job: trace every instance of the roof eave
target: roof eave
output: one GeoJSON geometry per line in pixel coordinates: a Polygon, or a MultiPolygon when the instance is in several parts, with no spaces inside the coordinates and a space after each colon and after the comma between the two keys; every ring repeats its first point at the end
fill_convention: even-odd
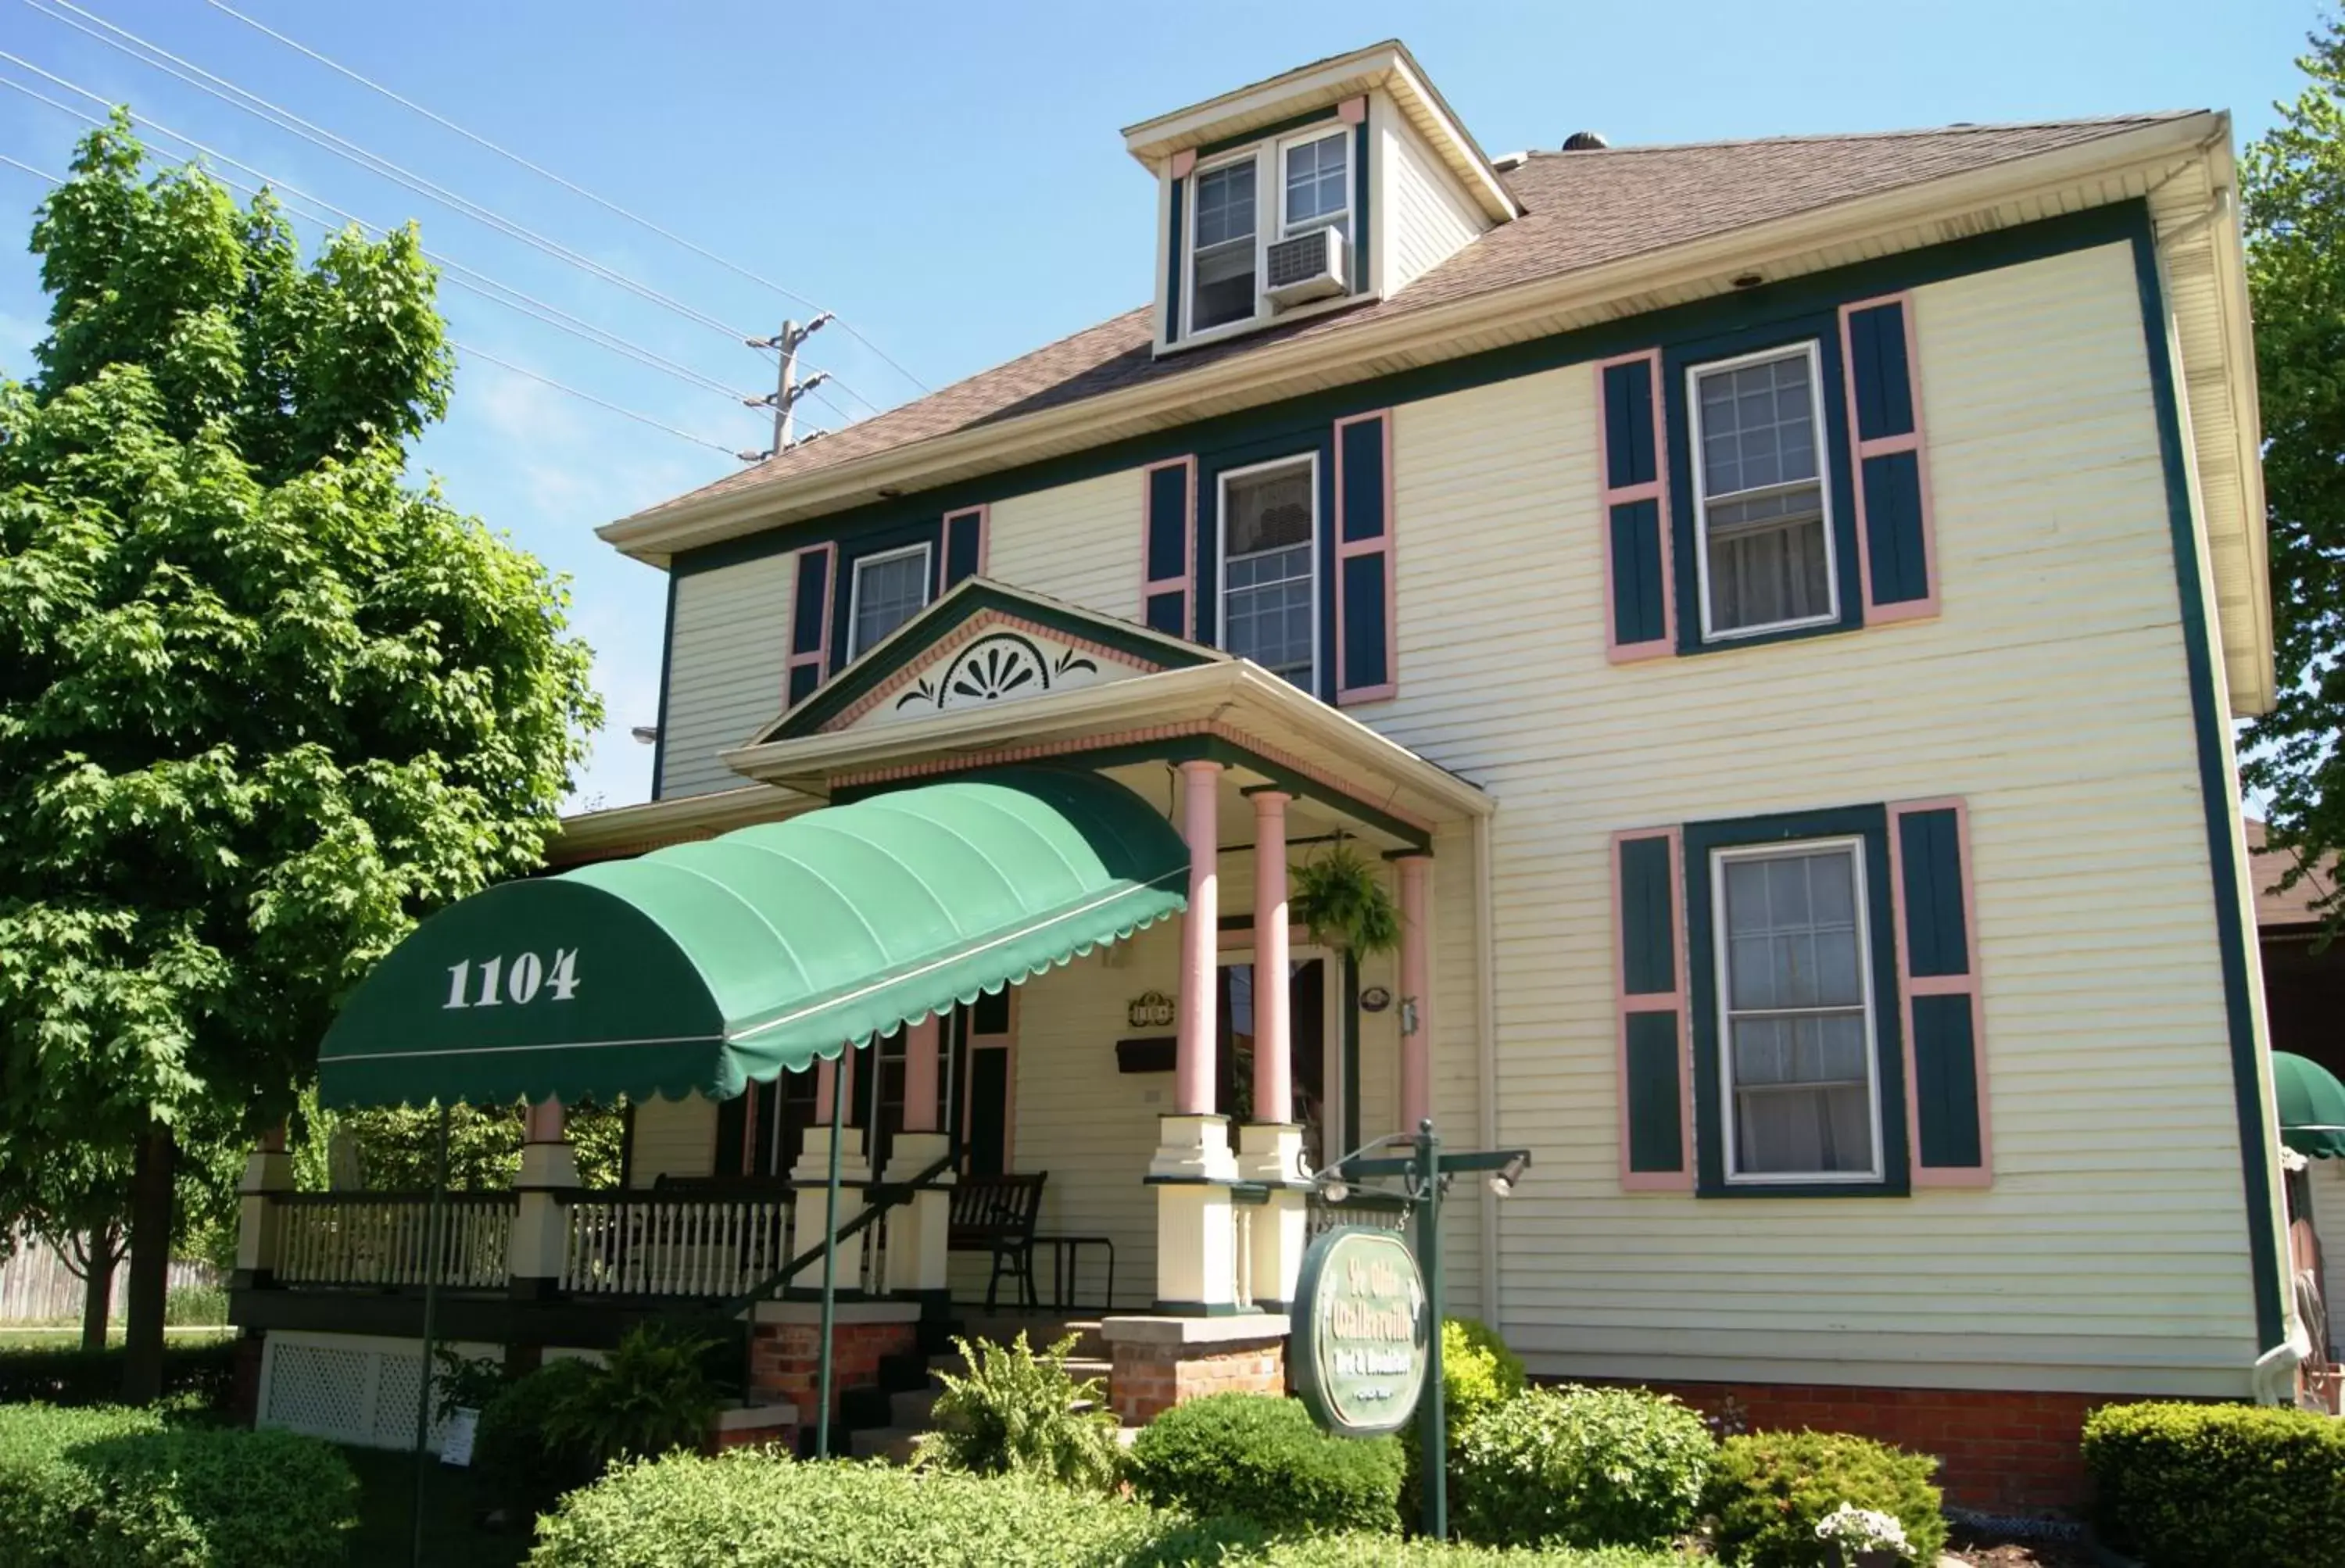
{"type": "Polygon", "coordinates": [[[2205,154],[2222,117],[2202,112],[1815,209],[1318,335],[1274,343],[1172,376],[1029,414],[975,424],[788,479],[679,502],[602,526],[597,535],[628,555],[662,565],[672,554],[874,501],[881,488],[915,492],[978,472],[999,471],[1057,450],[1071,450],[1183,422],[1207,399],[1270,402],[1294,386],[1341,383],[1400,350],[1434,346],[1515,321],[1528,312],[1599,306],[1620,297],[1713,279],[1723,292],[1735,275],[1825,246],[2149,164],[2205,154]]]}

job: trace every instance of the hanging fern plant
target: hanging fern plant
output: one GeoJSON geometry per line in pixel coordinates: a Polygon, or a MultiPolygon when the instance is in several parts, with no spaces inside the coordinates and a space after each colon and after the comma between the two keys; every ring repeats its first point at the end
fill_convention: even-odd
{"type": "Polygon", "coordinates": [[[1397,910],[1380,876],[1348,842],[1338,842],[1327,854],[1296,870],[1289,900],[1293,916],[1318,941],[1363,957],[1390,951],[1398,945],[1400,932],[1397,910]]]}

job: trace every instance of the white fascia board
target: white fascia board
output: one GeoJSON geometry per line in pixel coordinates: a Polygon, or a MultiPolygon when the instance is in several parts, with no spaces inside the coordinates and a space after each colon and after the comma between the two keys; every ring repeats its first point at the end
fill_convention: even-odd
{"type": "Polygon", "coordinates": [[[2143,168],[2169,171],[2177,160],[2207,157],[2218,117],[2201,113],[1777,219],[1295,341],[1272,343],[1188,372],[1039,412],[971,425],[785,481],[670,505],[602,525],[597,536],[629,555],[663,565],[670,554],[869,504],[882,488],[916,491],[1164,428],[1365,377],[1396,356],[1427,364],[1471,351],[1455,345],[1484,331],[1517,330],[1528,317],[1602,311],[1619,299],[1684,286],[1728,293],[1733,277],[1838,246],[2041,196],[2067,195],[2079,205],[2097,205],[2102,180],[2143,168]]]}

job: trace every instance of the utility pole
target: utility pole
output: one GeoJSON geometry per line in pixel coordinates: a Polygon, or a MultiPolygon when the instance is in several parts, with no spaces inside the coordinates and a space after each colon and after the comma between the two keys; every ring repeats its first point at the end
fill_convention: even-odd
{"type": "Polygon", "coordinates": [[[831,377],[827,371],[818,371],[801,382],[796,376],[799,349],[811,335],[834,319],[830,311],[822,311],[802,326],[795,321],[787,321],[773,338],[746,340],[748,346],[774,351],[780,354],[776,392],[762,397],[744,400],[747,407],[770,407],[774,412],[773,445],[768,452],[737,453],[744,462],[755,462],[780,454],[796,443],[794,433],[794,412],[797,402],[831,377]]]}

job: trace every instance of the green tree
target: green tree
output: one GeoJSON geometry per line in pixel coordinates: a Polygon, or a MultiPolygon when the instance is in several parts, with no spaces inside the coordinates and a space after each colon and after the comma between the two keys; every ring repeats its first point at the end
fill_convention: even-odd
{"type": "MultiPolygon", "coordinates": [[[[2278,680],[2277,706],[2246,730],[2242,782],[2268,797],[2271,843],[2296,853],[2286,884],[2345,848],[2345,758],[2338,740],[2345,720],[2345,29],[2333,18],[2309,39],[2310,52],[2298,62],[2309,81],[2294,103],[2279,105],[2280,123],[2248,148],[2242,168],[2243,217],[2256,327],[2278,680]]],[[[2333,928],[2345,921],[2345,889],[2331,881],[2315,902],[2333,928]]]]}
{"type": "Polygon", "coordinates": [[[272,200],[239,211],[219,184],[194,167],[151,174],[122,114],[86,139],[32,231],[52,310],[31,382],[0,381],[0,1176],[49,1158],[129,1151],[128,1398],[151,1399],[159,1388],[163,1300],[181,1148],[229,1150],[288,1114],[337,1001],[424,912],[497,880],[533,870],[600,708],[588,685],[589,651],[565,631],[566,588],[530,556],[402,476],[406,443],[446,410],[452,367],[416,232],[333,235],[306,265],[272,200]]]}

